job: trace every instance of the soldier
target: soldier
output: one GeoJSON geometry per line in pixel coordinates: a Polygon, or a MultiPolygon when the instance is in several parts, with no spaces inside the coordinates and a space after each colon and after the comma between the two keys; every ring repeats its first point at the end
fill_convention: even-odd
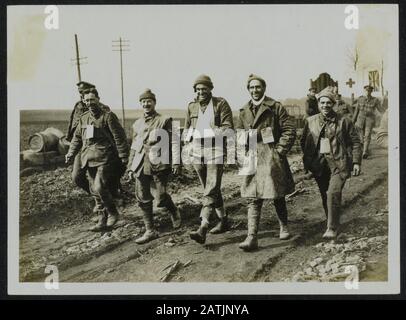
{"type": "Polygon", "coordinates": [[[342,100],[342,95],[337,93],[336,96],[336,102],[333,108],[333,110],[337,113],[349,118],[350,119],[352,119],[353,113],[352,109],[346,102],[342,100]]]}
{"type": "Polygon", "coordinates": [[[257,234],[263,202],[267,199],[272,199],[275,207],[280,227],[280,239],[284,240],[290,237],[288,229],[288,214],[285,200],[285,196],[293,192],[295,186],[286,155],[293,145],[296,135],[296,131],[292,120],[285,109],[280,103],[265,95],[266,83],[261,77],[251,74],[248,79],[247,87],[252,99],[240,109],[236,129],[244,129],[245,131],[256,130],[257,143],[256,148],[256,171],[252,174],[247,174],[244,178],[241,189],[241,197],[248,197],[248,235],[244,242],[240,243],[239,247],[247,252],[258,248],[257,234]]]}
{"type": "Polygon", "coordinates": [[[317,105],[317,100],[315,97],[317,89],[315,87],[311,87],[310,89],[309,87],[309,93],[307,96],[307,98],[305,104],[305,110],[307,117],[311,116],[315,114],[319,113],[317,105]]]}
{"type": "Polygon", "coordinates": [[[335,102],[335,95],[329,87],[320,92],[317,96],[320,113],[306,119],[303,133],[301,139],[301,147],[303,151],[303,161],[305,169],[311,171],[318,185],[320,192],[323,206],[327,219],[327,229],[323,236],[326,239],[334,239],[337,235],[339,224],[341,205],[342,192],[346,179],[350,177],[352,170],[354,176],[359,175],[361,166],[361,145],[359,135],[351,120],[337,113],[332,109],[335,102]]]}
{"type": "MultiPolygon", "coordinates": [[[[70,117],[70,121],[67,134],[67,140],[71,141],[73,137],[80,118],[84,113],[88,111],[88,107],[86,105],[83,100],[84,94],[85,91],[92,88],[95,88],[95,85],[84,81],[79,81],[77,85],[80,96],[80,100],[76,103],[73,109],[70,117]]],[[[86,170],[83,170],[81,164],[81,157],[80,152],[76,155],[73,163],[72,174],[72,179],[75,184],[90,194],[89,183],[86,177],[86,170]]],[[[105,111],[110,111],[110,107],[100,104],[105,111]]]]}
{"type": "Polygon", "coordinates": [[[135,193],[138,204],[142,211],[146,230],[143,236],[135,240],[137,244],[142,244],[158,238],[158,234],[153,224],[153,197],[151,193],[151,187],[154,187],[158,207],[164,207],[169,212],[172,222],[172,224],[175,229],[180,227],[181,221],[179,210],[173,202],[166,190],[168,179],[172,169],[172,173],[177,174],[179,170],[180,151],[178,139],[172,139],[172,119],[160,114],[155,110],[156,102],[156,96],[148,89],[141,94],[139,99],[144,112],[143,116],[134,122],[132,128],[133,136],[128,167],[128,172],[130,179],[135,178],[136,182],[135,187],[135,193]],[[158,136],[167,135],[167,138],[159,140],[164,142],[163,146],[158,144],[158,136]],[[155,154],[160,154],[160,159],[153,158],[155,154]]]}
{"type": "Polygon", "coordinates": [[[378,98],[372,96],[373,87],[369,85],[364,86],[365,96],[360,96],[357,100],[353,117],[353,121],[358,129],[362,139],[363,147],[363,153],[362,155],[363,159],[367,159],[369,155],[369,146],[371,138],[372,130],[375,124],[375,113],[377,109],[381,113],[385,112],[384,111],[378,98]]]}
{"type": "Polygon", "coordinates": [[[95,208],[99,215],[98,223],[89,230],[93,231],[101,231],[107,227],[111,227],[118,221],[118,212],[113,200],[109,185],[115,182],[117,163],[119,161],[126,165],[128,160],[128,146],[125,133],[116,115],[112,112],[106,111],[100,106],[99,99],[99,94],[94,87],[84,93],[84,101],[89,110],[80,117],[68,152],[66,156],[66,162],[69,163],[80,151],[81,157],[81,168],[86,171],[91,193],[95,200],[96,206],[95,208]]]}
{"type": "Polygon", "coordinates": [[[221,181],[223,173],[224,147],[217,145],[216,136],[221,138],[225,131],[233,129],[232,111],[227,101],[223,98],[212,96],[213,83],[208,75],[201,75],[195,81],[193,87],[196,94],[196,100],[188,104],[185,126],[185,130],[186,134],[185,141],[191,149],[191,154],[193,158],[193,166],[199,177],[203,190],[203,206],[200,214],[201,224],[198,230],[190,233],[190,238],[201,244],[205,243],[211,214],[214,210],[219,220],[215,227],[209,233],[221,233],[226,231],[228,227],[228,219],[224,207],[223,198],[221,192],[221,181]]]}

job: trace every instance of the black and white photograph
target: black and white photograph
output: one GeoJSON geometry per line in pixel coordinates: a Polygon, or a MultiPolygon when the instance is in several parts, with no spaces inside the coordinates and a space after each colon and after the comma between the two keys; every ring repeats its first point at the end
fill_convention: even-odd
{"type": "Polygon", "coordinates": [[[396,294],[400,292],[399,119],[399,41],[398,8],[397,4],[163,5],[16,5],[7,7],[8,293],[17,295],[214,294],[248,295],[253,294],[396,294]]]}

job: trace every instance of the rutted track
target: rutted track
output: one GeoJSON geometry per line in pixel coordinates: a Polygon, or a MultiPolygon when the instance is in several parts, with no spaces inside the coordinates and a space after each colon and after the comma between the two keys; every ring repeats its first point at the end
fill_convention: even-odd
{"type": "MultiPolygon", "coordinates": [[[[180,266],[168,280],[194,282],[205,281],[278,281],[282,278],[291,275],[289,269],[284,276],[283,265],[287,260],[299,262],[303,260],[300,250],[308,250],[309,246],[320,241],[325,224],[319,193],[313,180],[304,180],[297,177],[297,188],[305,190],[288,200],[289,218],[293,239],[286,241],[278,240],[278,224],[270,204],[266,205],[261,219],[259,238],[259,250],[251,253],[242,252],[237,246],[246,236],[246,211],[245,200],[239,197],[240,177],[234,172],[228,171],[224,177],[223,187],[227,211],[232,221],[232,230],[220,235],[208,235],[207,243],[203,246],[192,242],[188,235],[189,231],[197,227],[200,205],[194,200],[199,198],[200,189],[197,183],[180,186],[173,198],[182,209],[184,224],[181,229],[172,232],[169,218],[162,214],[155,214],[155,223],[159,226],[160,238],[145,245],[136,245],[133,240],[142,232],[142,223],[134,203],[130,202],[123,208],[120,224],[110,232],[103,234],[92,234],[85,230],[91,225],[90,216],[66,226],[62,224],[44,231],[22,237],[20,245],[20,280],[25,281],[42,281],[44,277],[44,267],[49,264],[56,265],[60,272],[60,281],[78,282],[119,281],[159,281],[165,272],[164,268],[179,260],[180,266]],[[182,266],[191,260],[188,266],[182,266]]],[[[343,192],[344,225],[357,220],[357,210],[361,210],[363,198],[373,193],[386,181],[387,175],[386,151],[374,149],[374,156],[363,163],[363,175],[351,179],[343,192]]]]}

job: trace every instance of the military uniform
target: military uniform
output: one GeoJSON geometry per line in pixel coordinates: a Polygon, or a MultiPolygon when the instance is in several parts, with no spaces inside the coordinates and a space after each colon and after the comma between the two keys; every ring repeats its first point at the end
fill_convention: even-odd
{"type": "MultiPolygon", "coordinates": [[[[172,139],[172,119],[155,112],[151,114],[146,115],[135,121],[132,127],[133,135],[128,170],[134,172],[136,181],[135,188],[135,195],[138,203],[142,211],[145,225],[148,233],[154,235],[155,230],[152,215],[154,198],[151,192],[151,188],[153,189],[157,206],[165,208],[169,211],[174,227],[180,226],[176,221],[180,218],[178,210],[171,197],[167,192],[167,184],[173,163],[179,164],[180,160],[179,150],[180,150],[178,139],[172,139]],[[165,131],[168,135],[168,139],[169,145],[159,145],[155,134],[160,130],[165,131]]],[[[143,243],[148,241],[137,241],[137,243],[143,243]]],[[[151,240],[150,236],[145,240],[151,240]]]]}
{"type": "Polygon", "coordinates": [[[257,163],[255,173],[245,175],[241,188],[241,197],[248,197],[248,237],[239,247],[245,250],[251,250],[257,248],[257,235],[261,212],[262,207],[265,199],[272,199],[274,204],[281,229],[282,234],[281,238],[286,238],[289,236],[287,230],[288,216],[285,199],[286,195],[294,191],[295,186],[286,155],[292,147],[296,137],[296,132],[294,124],[284,107],[278,102],[269,97],[265,96],[262,102],[259,106],[255,106],[251,100],[240,109],[238,121],[236,125],[236,129],[243,129],[247,131],[253,129],[257,131],[257,143],[256,147],[257,163]],[[272,132],[272,142],[265,140],[262,135],[263,130],[268,129],[272,132]]]}
{"type": "Polygon", "coordinates": [[[338,100],[334,106],[334,108],[333,106],[335,112],[350,119],[352,119],[353,113],[352,109],[348,104],[341,100],[338,100]]]}
{"type": "MultiPolygon", "coordinates": [[[[188,146],[191,150],[192,163],[203,188],[203,197],[202,202],[203,206],[200,213],[201,225],[198,232],[193,232],[189,235],[192,239],[200,243],[204,243],[208,224],[212,212],[215,211],[221,222],[210,233],[217,233],[224,232],[227,224],[227,216],[224,209],[224,203],[221,191],[221,183],[224,167],[224,153],[225,147],[224,143],[219,144],[215,137],[225,140],[223,134],[229,129],[233,129],[233,118],[231,109],[228,103],[224,98],[211,96],[207,105],[203,106],[197,99],[188,105],[184,130],[186,134],[185,139],[188,146]]],[[[194,84],[194,89],[199,82],[213,88],[211,80],[208,76],[203,75],[198,77],[194,84]]]]}
{"type": "Polygon", "coordinates": [[[353,121],[355,125],[358,129],[361,136],[361,140],[363,144],[363,154],[365,158],[368,154],[368,151],[371,138],[372,130],[375,124],[375,112],[378,111],[383,113],[384,111],[378,98],[374,97],[370,97],[360,96],[357,100],[353,117],[353,121]]]}
{"type": "MultiPolygon", "coordinates": [[[[82,169],[80,151],[76,156],[73,163],[72,174],[72,180],[76,185],[84,190],[90,194],[89,183],[86,177],[86,171],[82,169]]],[[[88,109],[84,102],[81,100],[75,104],[71,114],[67,133],[66,137],[67,141],[71,141],[73,137],[81,117],[88,109]]],[[[84,91],[91,88],[95,88],[94,85],[87,82],[82,81],[77,84],[79,92],[82,96],[84,91]]],[[[100,105],[104,111],[110,111],[110,108],[100,103],[100,105]]]]}
{"type": "MultiPolygon", "coordinates": [[[[304,168],[312,172],[320,191],[323,206],[327,219],[327,230],[335,233],[339,226],[341,206],[342,190],[346,181],[351,175],[353,164],[361,164],[361,145],[359,135],[351,120],[346,117],[331,111],[327,118],[320,113],[306,119],[304,130],[300,141],[303,154],[303,158],[304,168]]],[[[329,97],[333,97],[332,93],[329,97]]]]}
{"type": "Polygon", "coordinates": [[[128,158],[128,146],[126,136],[124,130],[115,114],[104,110],[99,105],[99,111],[97,115],[93,115],[90,111],[85,112],[80,118],[73,137],[68,154],[75,156],[80,152],[81,169],[86,171],[90,187],[90,193],[94,198],[96,203],[96,207],[103,217],[106,210],[108,215],[117,216],[118,212],[115,206],[109,186],[115,182],[116,177],[117,163],[128,158]]]}

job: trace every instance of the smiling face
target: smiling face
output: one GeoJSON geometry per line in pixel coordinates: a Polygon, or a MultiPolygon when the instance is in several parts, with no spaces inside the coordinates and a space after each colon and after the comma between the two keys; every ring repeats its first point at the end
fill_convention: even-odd
{"type": "Polygon", "coordinates": [[[248,89],[251,96],[253,100],[257,101],[261,99],[263,96],[265,92],[265,87],[261,81],[257,80],[254,80],[250,81],[248,89]]]}
{"type": "Polygon", "coordinates": [[[91,93],[85,93],[84,96],[83,101],[88,108],[93,113],[97,112],[99,109],[98,104],[99,106],[99,99],[94,93],[90,92],[91,93]]]}
{"type": "Polygon", "coordinates": [[[211,97],[211,93],[212,89],[204,84],[197,84],[195,87],[196,96],[198,101],[201,102],[207,102],[211,97]]]}
{"type": "Polygon", "coordinates": [[[156,102],[152,99],[148,98],[146,99],[142,99],[140,102],[145,114],[149,114],[154,112],[155,110],[156,102]]]}
{"type": "Polygon", "coordinates": [[[326,97],[321,97],[318,101],[318,107],[320,112],[323,116],[327,116],[332,112],[333,108],[333,102],[330,98],[326,97]]]}

